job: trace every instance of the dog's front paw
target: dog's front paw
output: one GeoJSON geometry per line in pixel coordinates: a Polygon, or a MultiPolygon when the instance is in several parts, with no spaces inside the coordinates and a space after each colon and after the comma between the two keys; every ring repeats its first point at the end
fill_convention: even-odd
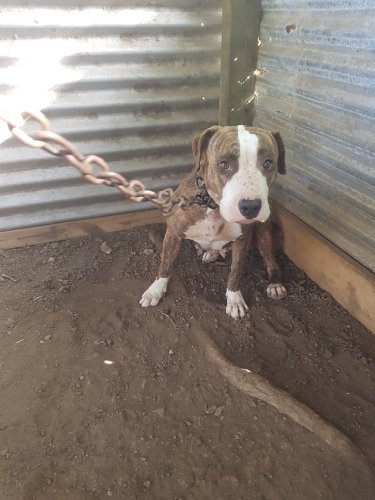
{"type": "Polygon", "coordinates": [[[287,292],[284,286],[280,283],[272,283],[268,285],[267,289],[267,293],[268,297],[273,299],[275,300],[279,300],[283,298],[287,295],[287,292]]]}
{"type": "Polygon", "coordinates": [[[143,307],[156,306],[163,297],[166,292],[167,288],[168,278],[160,278],[155,280],[153,284],[144,292],[140,301],[140,305],[143,307]]]}
{"type": "Polygon", "coordinates": [[[226,294],[227,298],[226,313],[234,319],[238,319],[239,317],[243,318],[248,310],[249,309],[243,297],[241,292],[239,291],[234,292],[234,291],[227,290],[226,294]]]}

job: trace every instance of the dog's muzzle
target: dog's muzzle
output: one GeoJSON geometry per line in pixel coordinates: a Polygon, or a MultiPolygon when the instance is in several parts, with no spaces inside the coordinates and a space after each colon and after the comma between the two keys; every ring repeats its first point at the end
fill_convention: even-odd
{"type": "Polygon", "coordinates": [[[248,199],[241,199],[238,205],[240,213],[247,219],[252,219],[256,217],[259,213],[261,209],[262,205],[262,201],[259,199],[250,200],[248,199]]]}

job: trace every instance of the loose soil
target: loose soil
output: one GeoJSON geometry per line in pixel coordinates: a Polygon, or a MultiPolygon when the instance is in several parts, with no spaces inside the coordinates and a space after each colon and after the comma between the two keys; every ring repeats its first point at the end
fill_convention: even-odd
{"type": "Polygon", "coordinates": [[[106,245],[96,236],[0,252],[0,499],[138,499],[330,500],[369,500],[375,497],[370,477],[362,464],[350,462],[316,436],[267,405],[249,397],[231,385],[204,351],[204,339],[212,339],[230,362],[257,373],[293,395],[350,438],[363,453],[373,472],[375,467],[375,337],[281,255],[280,259],[289,296],[278,303],[266,297],[267,280],[263,262],[255,252],[249,256],[243,280],[243,293],[251,310],[245,321],[235,321],[225,316],[225,289],[229,260],[203,265],[189,241],[184,244],[167,296],[158,307],[145,310],[137,305],[141,294],[151,283],[156,272],[163,228],[158,226],[105,235],[106,245]]]}

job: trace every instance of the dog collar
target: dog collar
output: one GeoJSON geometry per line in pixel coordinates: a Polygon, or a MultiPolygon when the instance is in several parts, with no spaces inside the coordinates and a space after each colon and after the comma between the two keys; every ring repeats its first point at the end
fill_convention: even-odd
{"type": "Polygon", "coordinates": [[[192,200],[192,204],[196,204],[200,206],[215,209],[219,206],[208,193],[207,188],[202,177],[196,176],[195,181],[197,189],[197,193],[195,195],[192,200]]]}
{"type": "Polygon", "coordinates": [[[217,209],[219,206],[211,197],[208,192],[203,178],[196,176],[195,181],[196,187],[197,189],[196,194],[188,198],[181,197],[175,202],[177,206],[184,210],[195,204],[199,205],[199,206],[213,209],[217,209]]]}

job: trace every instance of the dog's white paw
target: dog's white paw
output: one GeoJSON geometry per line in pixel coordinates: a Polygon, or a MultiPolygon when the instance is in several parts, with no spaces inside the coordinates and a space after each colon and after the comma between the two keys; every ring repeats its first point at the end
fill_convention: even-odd
{"type": "Polygon", "coordinates": [[[156,306],[163,297],[167,289],[167,285],[169,278],[160,278],[155,280],[153,284],[144,292],[140,301],[140,305],[143,307],[156,306]]]}
{"type": "Polygon", "coordinates": [[[227,298],[226,313],[234,319],[238,319],[239,317],[243,318],[248,310],[249,309],[243,297],[241,292],[239,291],[234,292],[234,291],[227,290],[226,294],[227,298]]]}
{"type": "Polygon", "coordinates": [[[280,283],[273,283],[268,285],[267,289],[267,293],[268,297],[273,299],[275,300],[279,300],[283,298],[287,295],[287,292],[284,286],[280,283]]]}
{"type": "Polygon", "coordinates": [[[219,251],[213,250],[211,251],[205,251],[203,255],[202,260],[205,263],[212,263],[216,261],[218,259],[219,255],[219,251]]]}

